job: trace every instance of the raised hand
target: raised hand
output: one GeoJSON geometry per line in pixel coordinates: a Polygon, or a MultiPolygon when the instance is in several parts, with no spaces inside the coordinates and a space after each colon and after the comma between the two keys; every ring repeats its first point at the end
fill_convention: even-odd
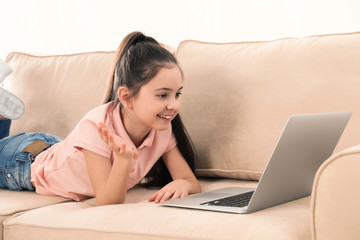
{"type": "Polygon", "coordinates": [[[104,123],[100,122],[97,126],[97,129],[100,137],[104,142],[108,144],[109,148],[114,152],[114,157],[116,158],[114,159],[119,158],[130,161],[133,159],[137,159],[138,155],[135,151],[135,149],[127,145],[120,137],[113,133],[108,130],[104,123]]]}

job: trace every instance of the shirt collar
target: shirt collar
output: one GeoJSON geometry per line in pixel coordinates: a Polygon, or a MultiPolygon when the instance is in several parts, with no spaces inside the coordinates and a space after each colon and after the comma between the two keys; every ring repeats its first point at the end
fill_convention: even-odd
{"type": "Polygon", "coordinates": [[[155,134],[156,129],[155,131],[155,129],[151,129],[147,136],[146,137],[143,142],[140,146],[139,148],[147,147],[151,147],[152,146],[155,134]]]}

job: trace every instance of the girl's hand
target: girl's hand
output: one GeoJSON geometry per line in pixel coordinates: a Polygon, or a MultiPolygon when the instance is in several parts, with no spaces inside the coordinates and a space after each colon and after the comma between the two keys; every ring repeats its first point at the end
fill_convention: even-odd
{"type": "Polygon", "coordinates": [[[184,179],[178,179],[171,182],[165,186],[148,199],[149,202],[153,202],[157,203],[166,201],[166,200],[179,198],[187,196],[189,192],[190,185],[188,181],[184,179]]]}
{"type": "Polygon", "coordinates": [[[97,128],[99,135],[104,142],[108,144],[109,148],[114,152],[115,159],[120,158],[125,159],[131,161],[132,159],[136,159],[138,158],[138,154],[136,153],[134,148],[129,147],[120,137],[110,132],[107,128],[104,123],[100,122],[97,126],[97,128]]]}

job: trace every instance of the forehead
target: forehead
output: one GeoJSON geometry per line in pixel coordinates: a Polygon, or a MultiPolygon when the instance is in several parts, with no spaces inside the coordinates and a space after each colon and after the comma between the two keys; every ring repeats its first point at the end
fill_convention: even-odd
{"type": "Polygon", "coordinates": [[[175,66],[170,68],[165,67],[161,68],[155,77],[148,82],[147,84],[143,85],[143,87],[153,90],[165,88],[168,88],[176,91],[180,88],[182,87],[182,75],[178,67],[175,66]]]}

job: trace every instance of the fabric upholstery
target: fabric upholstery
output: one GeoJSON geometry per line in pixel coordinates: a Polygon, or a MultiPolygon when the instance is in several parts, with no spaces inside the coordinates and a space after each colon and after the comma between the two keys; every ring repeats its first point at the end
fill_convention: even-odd
{"type": "Polygon", "coordinates": [[[21,192],[11,191],[3,189],[0,189],[0,239],[2,239],[3,225],[3,221],[14,214],[24,211],[34,209],[45,206],[68,201],[70,200],[61,197],[47,196],[42,196],[37,194],[33,192],[29,192],[25,191],[21,192]]]}
{"type": "Polygon", "coordinates": [[[7,60],[10,65],[13,69],[13,73],[5,81],[5,87],[22,99],[25,104],[25,113],[21,118],[13,122],[10,135],[22,132],[45,132],[53,134],[63,138],[72,130],[80,119],[89,111],[100,104],[104,95],[113,56],[113,52],[93,52],[69,55],[37,56],[21,53],[12,53],[8,55],[7,60]]]}
{"type": "Polygon", "coordinates": [[[352,240],[359,239],[360,235],[360,230],[359,226],[360,218],[360,206],[359,202],[360,194],[358,187],[360,184],[360,177],[359,173],[360,165],[360,145],[358,145],[340,152],[336,154],[322,165],[317,174],[314,182],[312,202],[312,240],[332,240],[343,239],[352,240]]]}
{"type": "Polygon", "coordinates": [[[353,115],[335,152],[360,143],[360,131],[360,99],[358,94],[360,87],[360,33],[308,37],[297,39],[285,39],[263,42],[248,42],[219,44],[194,41],[185,41],[180,44],[177,53],[177,57],[184,73],[184,90],[181,113],[199,154],[198,176],[207,176],[246,179],[259,179],[267,163],[288,118],[291,114],[352,111],[353,115]]]}
{"type": "MultiPolygon", "coordinates": [[[[164,207],[143,201],[121,205],[114,205],[98,207],[94,207],[93,199],[87,201],[66,203],[59,205],[50,206],[18,214],[5,221],[4,238],[13,240],[22,239],[83,239],[89,240],[94,239],[99,240],[104,239],[108,240],[113,239],[214,239],[270,239],[274,236],[278,239],[306,240],[310,238],[310,213],[309,209],[310,203],[310,197],[305,198],[271,208],[248,215],[221,213],[164,207]]],[[[220,187],[233,186],[254,187],[257,183],[249,181],[228,180],[216,181],[210,179],[201,182],[203,189],[210,190],[220,187]]],[[[143,191],[143,200],[152,194],[155,190],[137,189],[143,191]]],[[[130,195],[134,194],[130,190],[130,195]]]]}
{"type": "Polygon", "coordinates": [[[36,239],[83,239],[89,240],[94,239],[98,240],[125,239],[211,239],[215,240],[224,239],[259,239],[300,240],[310,239],[309,222],[309,211],[310,197],[248,215],[229,214],[162,207],[151,203],[142,202],[137,204],[117,205],[102,207],[90,207],[83,203],[65,203],[58,206],[50,206],[21,214],[7,220],[5,224],[5,238],[14,240],[23,239],[31,240],[36,239]]]}

